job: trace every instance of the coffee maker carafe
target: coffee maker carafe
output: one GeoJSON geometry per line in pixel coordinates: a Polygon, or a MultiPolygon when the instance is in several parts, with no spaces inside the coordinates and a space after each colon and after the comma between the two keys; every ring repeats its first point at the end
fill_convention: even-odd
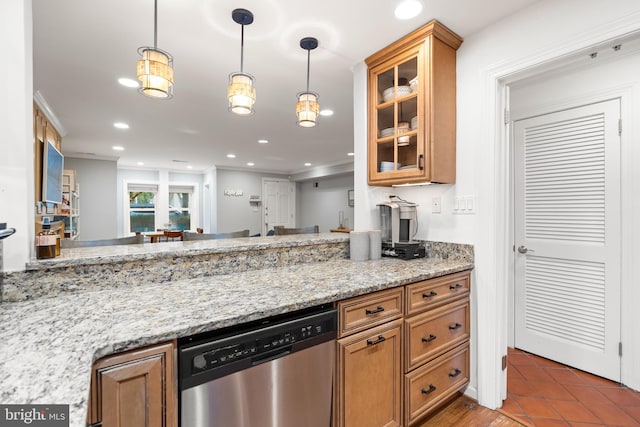
{"type": "Polygon", "coordinates": [[[377,205],[379,207],[382,244],[382,255],[398,257],[405,259],[419,258],[425,256],[425,251],[422,243],[415,241],[414,238],[418,230],[417,209],[417,204],[401,199],[396,196],[391,196],[391,200],[377,205]]]}

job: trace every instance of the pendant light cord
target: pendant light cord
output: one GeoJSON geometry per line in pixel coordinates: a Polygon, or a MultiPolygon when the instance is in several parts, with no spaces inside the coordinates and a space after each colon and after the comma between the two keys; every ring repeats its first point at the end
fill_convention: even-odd
{"type": "Polygon", "coordinates": [[[243,59],[244,41],[244,25],[241,25],[241,55],[240,68],[240,72],[243,73],[243,59]]]}
{"type": "Polygon", "coordinates": [[[310,49],[307,49],[308,54],[307,63],[307,92],[309,92],[310,71],[310,49]]]}
{"type": "Polygon", "coordinates": [[[157,0],[154,0],[154,49],[157,49],[157,0]]]}

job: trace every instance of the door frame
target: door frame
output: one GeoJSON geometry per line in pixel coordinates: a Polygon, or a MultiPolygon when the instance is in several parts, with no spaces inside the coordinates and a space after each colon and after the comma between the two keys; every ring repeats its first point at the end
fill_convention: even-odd
{"type": "MultiPolygon", "coordinates": [[[[483,285],[482,292],[475,292],[477,312],[477,390],[479,403],[492,409],[500,408],[506,396],[506,370],[502,371],[501,360],[507,353],[509,303],[507,299],[513,276],[513,242],[512,227],[503,226],[511,223],[513,198],[511,181],[512,175],[511,166],[510,125],[505,125],[504,112],[509,107],[508,86],[517,81],[549,70],[559,63],[570,60],[577,54],[585,54],[590,50],[605,43],[610,43],[622,37],[639,36],[640,30],[632,16],[617,25],[592,31],[582,37],[559,43],[556,48],[515,60],[508,60],[482,70],[480,78],[482,89],[480,103],[486,107],[481,130],[482,139],[494,142],[476,163],[477,175],[484,178],[487,184],[478,190],[486,208],[478,212],[477,231],[475,240],[476,266],[474,273],[477,281],[483,285]]],[[[640,389],[640,362],[632,362],[640,359],[640,336],[623,327],[622,336],[623,343],[628,343],[623,353],[621,381],[634,389],[640,389]]],[[[623,232],[622,253],[622,290],[623,300],[622,311],[623,321],[634,317],[631,301],[640,299],[640,289],[633,289],[631,285],[633,274],[630,270],[633,255],[632,232],[626,237],[623,232]]],[[[623,182],[622,194],[623,226],[631,224],[632,206],[624,196],[629,193],[632,184],[623,182]]],[[[640,135],[640,126],[634,125],[627,112],[623,112],[623,119],[628,125],[622,142],[633,140],[633,135],[640,135]]],[[[631,156],[623,156],[621,168],[623,176],[630,176],[631,156]]],[[[636,99],[640,99],[640,89],[632,88],[636,99]]],[[[640,320],[640,316],[636,315],[634,321],[640,320]]]]}

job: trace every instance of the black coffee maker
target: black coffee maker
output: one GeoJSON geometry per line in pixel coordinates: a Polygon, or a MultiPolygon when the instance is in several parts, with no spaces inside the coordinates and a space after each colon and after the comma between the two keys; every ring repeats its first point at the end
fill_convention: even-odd
{"type": "Polygon", "coordinates": [[[378,204],[380,216],[380,225],[382,241],[382,255],[407,259],[420,258],[425,256],[425,249],[423,243],[413,240],[418,231],[417,204],[402,199],[396,196],[391,196],[389,201],[384,203],[378,204]]]}

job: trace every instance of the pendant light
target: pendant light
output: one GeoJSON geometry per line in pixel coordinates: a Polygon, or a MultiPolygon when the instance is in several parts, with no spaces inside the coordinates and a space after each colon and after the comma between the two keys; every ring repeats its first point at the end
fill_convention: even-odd
{"type": "Polygon", "coordinates": [[[311,37],[307,37],[300,40],[300,47],[307,50],[307,83],[305,92],[300,92],[297,96],[296,110],[297,120],[297,124],[303,127],[312,127],[316,126],[320,110],[320,106],[318,102],[318,94],[309,90],[310,60],[310,51],[318,47],[318,39],[311,37]]]}
{"type": "Polygon", "coordinates": [[[137,90],[141,93],[152,98],[167,99],[173,98],[173,56],[167,52],[157,48],[157,0],[154,0],[154,43],[153,47],[139,47],[138,52],[142,59],[138,60],[137,65],[137,76],[141,83],[141,87],[137,90]]]}
{"type": "Polygon", "coordinates": [[[253,21],[253,14],[249,11],[245,9],[236,9],[232,11],[232,19],[242,27],[241,34],[241,47],[240,72],[236,72],[229,75],[229,84],[227,92],[229,107],[228,107],[231,112],[241,115],[253,114],[254,110],[253,106],[256,99],[256,91],[253,85],[254,77],[243,72],[244,27],[246,25],[250,25],[253,21]]]}

